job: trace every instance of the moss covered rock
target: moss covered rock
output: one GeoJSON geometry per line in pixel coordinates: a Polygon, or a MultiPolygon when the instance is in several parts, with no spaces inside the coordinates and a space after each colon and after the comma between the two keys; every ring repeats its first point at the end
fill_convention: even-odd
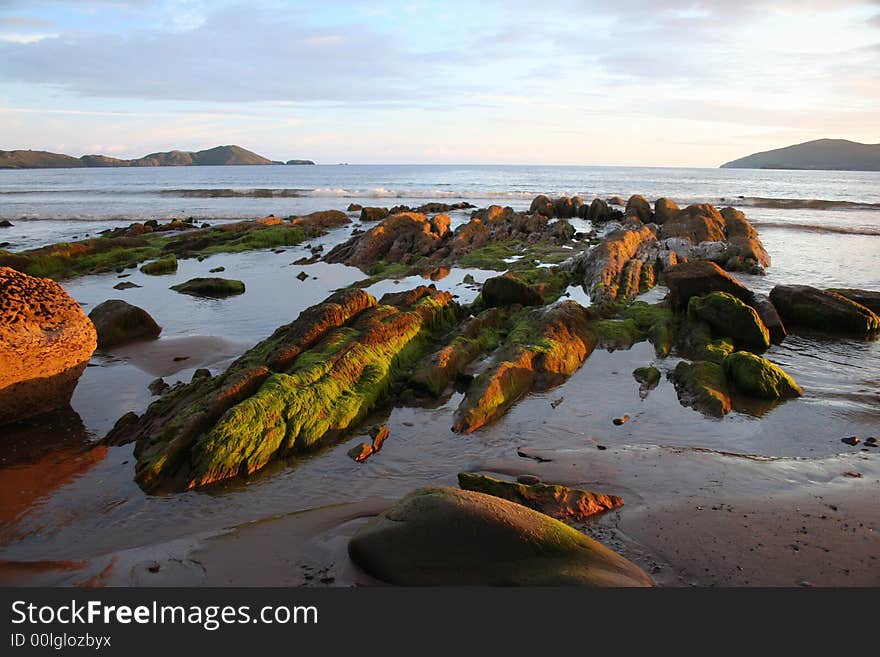
{"type": "Polygon", "coordinates": [[[705,414],[716,417],[722,417],[731,411],[731,401],[725,373],[724,367],[716,363],[704,361],[696,361],[692,363],[681,361],[669,376],[675,386],[680,401],[683,405],[692,407],[705,414]]]}
{"type": "Polygon", "coordinates": [[[640,383],[642,387],[649,390],[655,388],[658,384],[661,378],[661,374],[658,368],[652,366],[636,368],[633,372],[633,376],[636,381],[640,383]]]}
{"type": "Polygon", "coordinates": [[[543,305],[544,301],[542,295],[520,279],[515,274],[509,273],[504,275],[490,278],[485,281],[482,288],[481,297],[482,303],[487,307],[504,307],[516,304],[527,306],[543,305]]]}
{"type": "Polygon", "coordinates": [[[245,285],[242,281],[217,277],[198,277],[177,285],[171,286],[171,289],[181,293],[196,296],[215,298],[220,298],[242,294],[245,292],[245,285]]]}
{"type": "Polygon", "coordinates": [[[803,285],[777,285],[770,293],[771,300],[789,327],[804,327],[831,333],[838,333],[854,335],[870,335],[880,331],[880,317],[868,308],[838,293],[803,285]]]}
{"type": "Polygon", "coordinates": [[[770,345],[769,332],[754,309],[728,293],[722,292],[713,292],[705,296],[691,298],[688,307],[688,313],[695,318],[706,322],[712,329],[715,334],[730,337],[738,347],[760,352],[766,351],[770,345]]]}
{"type": "Polygon", "coordinates": [[[792,398],[801,396],[803,392],[800,386],[781,368],[767,359],[745,351],[739,351],[729,355],[724,362],[725,371],[737,390],[747,396],[771,400],[792,398]]]}
{"type": "Polygon", "coordinates": [[[89,318],[93,323],[97,332],[97,344],[99,348],[107,348],[136,340],[153,339],[159,336],[161,328],[149,314],[143,309],[118,299],[110,299],[96,306],[89,314],[89,318]]]}
{"type": "Polygon", "coordinates": [[[145,264],[140,267],[140,271],[146,274],[153,275],[160,275],[173,273],[177,271],[178,265],[176,257],[174,255],[170,255],[145,264]]]}
{"type": "Polygon", "coordinates": [[[692,296],[703,296],[716,291],[725,292],[737,298],[745,303],[749,303],[752,298],[752,293],[738,281],[712,261],[689,261],[677,264],[665,270],[662,278],[669,290],[668,298],[672,307],[677,310],[685,310],[692,296]]]}
{"type": "Polygon", "coordinates": [[[617,496],[569,488],[564,486],[540,483],[528,484],[505,481],[485,475],[473,473],[459,473],[458,478],[459,485],[462,489],[484,493],[520,504],[565,522],[581,522],[596,514],[622,506],[624,500],[617,496]]]}
{"type": "Polygon", "coordinates": [[[641,569],[603,545],[559,521],[513,502],[476,492],[440,487],[417,489],[361,529],[349,542],[349,555],[356,564],[378,579],[396,585],[559,586],[651,586],[651,580],[641,569]]]}

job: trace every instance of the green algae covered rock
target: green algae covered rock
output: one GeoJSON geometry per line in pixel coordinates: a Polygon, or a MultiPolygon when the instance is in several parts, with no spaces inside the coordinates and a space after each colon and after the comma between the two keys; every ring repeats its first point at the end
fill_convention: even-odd
{"type": "Polygon", "coordinates": [[[449,294],[422,286],[411,291],[383,297],[380,303],[363,290],[351,289],[332,294],[324,303],[305,309],[295,321],[276,330],[274,334],[245,353],[223,373],[215,377],[199,379],[170,392],[152,404],[142,418],[116,426],[104,440],[114,445],[136,440],[136,481],[147,491],[193,488],[257,471],[276,458],[309,451],[341,437],[384,398],[397,374],[424,354],[432,330],[448,330],[457,310],[449,294]]]}
{"type": "Polygon", "coordinates": [[[504,275],[490,278],[484,282],[481,294],[482,303],[487,307],[504,307],[514,304],[529,306],[543,305],[543,296],[513,274],[508,273],[504,275]]]}
{"type": "Polygon", "coordinates": [[[728,338],[714,338],[710,326],[705,322],[696,320],[692,318],[686,318],[683,322],[679,337],[679,347],[683,354],[695,361],[707,361],[722,364],[728,355],[735,350],[733,342],[728,338]]]}
{"type": "Polygon", "coordinates": [[[177,259],[174,255],[170,255],[145,264],[140,267],[140,271],[146,274],[153,275],[162,275],[176,272],[178,267],[177,259]]]}
{"type": "Polygon", "coordinates": [[[660,381],[661,375],[660,371],[655,366],[637,368],[633,371],[633,375],[636,381],[649,388],[655,388],[660,381]]]}
{"type": "Polygon", "coordinates": [[[161,332],[161,328],[145,310],[121,300],[112,299],[103,302],[94,307],[89,314],[89,318],[95,326],[97,333],[97,346],[102,349],[137,340],[152,339],[157,338],[161,332]]]}
{"type": "Polygon", "coordinates": [[[245,285],[242,281],[217,277],[200,277],[191,279],[183,283],[177,285],[171,286],[171,289],[183,294],[212,298],[220,298],[243,294],[245,291],[245,285]]]}
{"type": "Polygon", "coordinates": [[[738,391],[747,396],[771,400],[792,398],[801,396],[803,392],[800,386],[781,368],[767,359],[748,352],[739,351],[729,355],[723,364],[728,376],[738,391]]]}
{"type": "Polygon", "coordinates": [[[880,317],[867,307],[833,291],[826,291],[803,285],[778,285],[770,292],[770,299],[786,323],[792,327],[803,327],[825,332],[867,336],[880,332],[880,317]]]}
{"type": "Polygon", "coordinates": [[[623,499],[617,496],[569,488],[561,485],[551,485],[542,483],[528,484],[505,481],[485,475],[463,472],[458,475],[459,486],[463,489],[479,492],[502,498],[533,509],[562,521],[581,522],[594,515],[623,505],[623,499]]]}
{"type": "Polygon", "coordinates": [[[770,334],[755,310],[727,292],[713,292],[704,296],[691,298],[688,305],[688,312],[690,316],[706,322],[712,329],[715,334],[730,337],[738,347],[761,352],[766,351],[770,345],[770,334]]]}
{"type": "Polygon", "coordinates": [[[683,360],[676,366],[675,370],[668,375],[674,384],[680,401],[683,405],[692,407],[704,414],[720,418],[731,411],[731,400],[726,378],[724,367],[716,363],[704,361],[696,361],[692,363],[683,360]]]}
{"type": "Polygon", "coordinates": [[[395,585],[510,586],[581,586],[600,587],[651,586],[651,580],[639,567],[603,545],[559,521],[513,502],[481,493],[442,487],[415,490],[362,528],[349,542],[349,555],[357,565],[376,578],[395,585]]]}

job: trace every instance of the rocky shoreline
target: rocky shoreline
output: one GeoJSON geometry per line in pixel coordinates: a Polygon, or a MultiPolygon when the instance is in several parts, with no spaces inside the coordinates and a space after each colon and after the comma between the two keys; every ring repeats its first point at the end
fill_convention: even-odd
{"type": "MultiPolygon", "coordinates": [[[[98,271],[120,271],[150,261],[141,271],[159,276],[176,268],[178,259],[300,243],[350,223],[355,211],[369,224],[324,254],[315,248],[313,259],[359,268],[368,278],[307,309],[217,374],[197,369],[190,383],[169,387],[143,414],[126,413],[102,442],[104,446],[134,443],[134,479],[148,493],[172,493],[253,476],[275,461],[287,463],[368,430],[367,419],[375,408],[437,403],[462,395],[449,425],[459,441],[497,421],[525,398],[554,389],[578,371],[596,349],[621,350],[648,340],[658,358],[633,372],[643,396],[649,395],[661,376],[654,365],[671,356],[682,360],[667,372],[681,404],[718,419],[744,405],[760,403],[765,409],[799,397],[804,390],[782,367],[761,355],[792,333],[811,332],[874,339],[880,329],[875,292],[849,289],[823,290],[796,285],[776,285],[768,297],[754,293],[727,272],[761,273],[771,263],[757,233],[740,211],[703,204],[680,209],[665,198],[652,203],[637,195],[620,204],[538,196],[527,213],[497,206],[474,210],[467,221],[453,229],[447,211],[466,208],[439,204],[377,212],[364,208],[203,228],[136,224],[101,238],[18,253],[0,252],[0,274],[31,290],[47,284],[29,274],[66,278],[98,271]],[[459,303],[448,293],[428,284],[376,298],[362,289],[378,281],[415,275],[434,279],[461,265],[495,270],[472,303],[459,303]],[[582,286],[591,296],[588,307],[565,298],[570,285],[582,286]],[[669,294],[654,304],[635,299],[661,282],[669,294]],[[591,232],[579,234],[567,219],[590,220],[591,232]]],[[[413,580],[405,573],[418,571],[420,548],[392,563],[380,558],[382,541],[411,539],[383,537],[381,517],[370,525],[370,540],[352,538],[351,559],[381,580],[394,583],[567,583],[616,586],[651,581],[635,564],[571,535],[563,523],[549,524],[542,513],[583,523],[587,507],[600,513],[623,505],[622,496],[566,488],[561,481],[477,482],[476,474],[460,473],[474,494],[436,487],[387,511],[408,518],[414,503],[421,511],[417,536],[475,518],[489,541],[523,560],[524,534],[498,534],[491,528],[501,495],[528,528],[544,527],[560,559],[501,573],[488,564],[446,564],[432,580],[413,580]],[[517,510],[532,499],[543,499],[540,513],[517,510]],[[483,573],[484,579],[460,579],[465,572],[483,573]],[[583,568],[584,577],[559,576],[583,568]]],[[[90,315],[98,330],[94,348],[158,336],[160,327],[120,300],[112,310],[95,308],[90,315]]],[[[218,298],[247,292],[239,280],[196,278],[177,291],[218,298]]],[[[0,327],[15,336],[18,313],[5,307],[0,327]]],[[[24,298],[31,308],[45,306],[44,291],[35,291],[24,298]]],[[[0,395],[12,393],[30,380],[24,376],[0,388],[0,395]]]]}

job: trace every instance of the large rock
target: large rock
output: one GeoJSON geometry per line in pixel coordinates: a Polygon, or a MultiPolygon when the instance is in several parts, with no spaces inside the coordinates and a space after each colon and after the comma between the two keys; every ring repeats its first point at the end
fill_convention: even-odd
{"type": "Polygon", "coordinates": [[[608,204],[603,199],[595,198],[591,203],[588,211],[586,215],[587,219],[594,223],[599,223],[607,221],[611,218],[612,211],[608,204]]]}
{"type": "Polygon", "coordinates": [[[373,222],[383,220],[389,216],[389,210],[384,207],[365,207],[361,209],[360,220],[364,222],[373,222]]]}
{"type": "Polygon", "coordinates": [[[549,217],[555,216],[555,206],[552,200],[545,195],[538,195],[532,202],[529,210],[529,214],[540,214],[549,217]]]}
{"type": "Polygon", "coordinates": [[[137,340],[153,339],[159,336],[161,328],[149,314],[143,309],[118,299],[111,299],[100,304],[93,309],[88,316],[95,326],[97,333],[97,346],[102,349],[137,340]]]}
{"type": "Polygon", "coordinates": [[[569,488],[565,486],[540,483],[528,484],[506,481],[485,475],[463,472],[458,475],[459,486],[463,489],[483,493],[511,501],[530,508],[565,522],[582,522],[599,513],[622,506],[624,502],[619,496],[569,488]]]}
{"type": "Polygon", "coordinates": [[[673,201],[667,198],[663,197],[656,200],[654,206],[654,222],[661,225],[673,218],[680,210],[679,206],[673,201]]]}
{"type": "Polygon", "coordinates": [[[343,226],[352,222],[344,212],[337,210],[326,210],[311,213],[302,217],[295,217],[291,219],[290,225],[305,228],[309,230],[309,234],[321,234],[325,231],[343,226]]]}
{"type": "Polygon", "coordinates": [[[730,294],[723,292],[713,292],[705,296],[691,298],[688,307],[688,314],[709,324],[715,334],[732,338],[737,347],[759,352],[766,351],[770,345],[769,333],[755,310],[730,294]]]}
{"type": "Polygon", "coordinates": [[[625,207],[625,216],[634,216],[644,223],[650,223],[653,219],[653,213],[649,202],[644,196],[636,194],[631,196],[628,200],[625,207]]]}
{"type": "Polygon", "coordinates": [[[490,278],[485,281],[482,288],[481,297],[486,308],[497,307],[503,307],[515,304],[527,306],[543,305],[544,301],[541,294],[512,274],[508,274],[490,278]]]}
{"type": "Polygon", "coordinates": [[[731,253],[725,265],[726,269],[747,271],[758,274],[762,269],[770,266],[771,259],[761,243],[757,232],[742,212],[730,207],[722,208],[721,214],[725,221],[725,232],[731,253]]]}
{"type": "Polygon", "coordinates": [[[801,396],[803,392],[800,386],[780,367],[768,360],[749,352],[739,351],[729,355],[724,362],[724,367],[730,380],[738,391],[747,396],[771,400],[792,398],[801,396]]]}
{"type": "Polygon", "coordinates": [[[76,302],[54,281],[44,278],[34,278],[7,267],[0,267],[0,425],[68,406],[78,380],[98,344],[95,327],[76,302]]]}
{"type": "Polygon", "coordinates": [[[722,241],[726,240],[724,217],[712,206],[708,204],[695,204],[677,212],[671,219],[667,219],[661,227],[660,238],[664,239],[672,237],[686,237],[695,245],[705,241],[722,241]]]}
{"type": "Polygon", "coordinates": [[[378,579],[397,585],[503,586],[508,585],[535,586],[575,585],[582,586],[651,586],[651,580],[640,568],[601,544],[559,521],[515,503],[480,493],[449,488],[425,488],[414,491],[362,528],[349,542],[349,554],[356,564],[378,579]]]}
{"type": "Polygon", "coordinates": [[[692,296],[703,296],[715,291],[725,292],[737,298],[745,303],[750,303],[753,294],[743,285],[713,262],[703,261],[690,261],[678,264],[665,270],[663,274],[664,281],[669,290],[669,301],[674,308],[681,310],[686,308],[692,296]]]}
{"type": "Polygon", "coordinates": [[[169,288],[183,294],[211,298],[221,298],[243,294],[245,291],[245,285],[242,281],[217,277],[197,277],[180,284],[175,285],[169,288]]]}
{"type": "Polygon", "coordinates": [[[573,218],[577,212],[577,207],[573,199],[567,196],[562,196],[554,201],[555,216],[561,218],[573,218]]]}
{"type": "Polygon", "coordinates": [[[718,417],[722,417],[731,411],[732,404],[726,378],[724,367],[717,363],[705,361],[696,361],[692,363],[682,360],[668,376],[673,382],[682,405],[689,406],[707,415],[718,417]]]}
{"type": "Polygon", "coordinates": [[[859,289],[845,288],[831,288],[826,291],[835,293],[845,297],[869,309],[876,314],[880,315],[880,291],[875,291],[859,289]]]}
{"type": "Polygon", "coordinates": [[[868,308],[846,297],[831,291],[824,291],[810,286],[800,285],[778,285],[771,290],[770,299],[789,327],[804,327],[831,333],[838,333],[854,335],[869,335],[880,331],[880,317],[868,308]]]}

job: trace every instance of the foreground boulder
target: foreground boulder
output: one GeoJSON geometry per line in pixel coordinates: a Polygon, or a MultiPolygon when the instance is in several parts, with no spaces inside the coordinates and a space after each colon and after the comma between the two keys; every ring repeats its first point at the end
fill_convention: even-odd
{"type": "Polygon", "coordinates": [[[161,328],[149,314],[143,309],[118,299],[111,299],[100,304],[93,309],[88,316],[95,326],[97,333],[97,347],[103,349],[133,341],[158,338],[161,328]]]}
{"type": "Polygon", "coordinates": [[[803,391],[787,373],[778,366],[770,361],[754,354],[742,350],[729,355],[723,363],[728,376],[738,391],[748,396],[763,399],[772,400],[785,399],[802,396],[803,391]]]}
{"type": "Polygon", "coordinates": [[[274,459],[308,451],[341,438],[386,396],[397,375],[421,356],[432,330],[448,329],[457,309],[449,294],[425,286],[381,298],[381,303],[362,290],[345,290],[302,312],[299,317],[241,356],[223,374],[210,378],[202,377],[166,393],[139,418],[121,420],[104,440],[118,445],[136,439],[136,480],[146,491],[191,489],[218,481],[255,472],[274,459]]]}
{"type": "Polygon", "coordinates": [[[532,390],[546,390],[563,382],[577,370],[596,346],[597,338],[588,311],[575,302],[566,301],[526,312],[510,331],[490,366],[473,381],[455,414],[453,430],[459,433],[470,433],[503,415],[517,400],[532,390]]]}
{"type": "Polygon", "coordinates": [[[0,425],[68,406],[78,380],[98,344],[95,327],[76,302],[56,283],[49,279],[32,277],[7,267],[0,267],[0,425]]]}
{"type": "Polygon", "coordinates": [[[349,555],[356,564],[378,579],[396,585],[510,586],[651,586],[651,580],[640,568],[598,542],[554,519],[515,503],[476,492],[437,487],[417,489],[361,529],[349,542],[349,555]]]}
{"type": "Polygon", "coordinates": [[[716,291],[725,292],[748,304],[752,298],[751,291],[713,262],[705,261],[691,261],[674,265],[663,273],[663,280],[669,290],[669,301],[673,308],[680,310],[686,309],[691,298],[695,296],[703,296],[716,291]]]}
{"type": "Polygon", "coordinates": [[[754,309],[726,292],[713,292],[705,296],[691,298],[688,307],[689,315],[708,324],[716,335],[730,337],[738,347],[760,352],[766,351],[770,345],[769,332],[754,309]]]}
{"type": "Polygon", "coordinates": [[[770,299],[789,327],[803,327],[830,333],[839,333],[853,335],[870,335],[880,331],[880,317],[868,308],[837,293],[803,285],[778,285],[771,290],[770,299]]]}
{"type": "Polygon", "coordinates": [[[481,293],[482,302],[487,307],[505,307],[515,303],[525,306],[543,305],[544,301],[540,293],[512,274],[505,275],[489,278],[484,282],[481,293]]]}
{"type": "Polygon", "coordinates": [[[681,405],[690,406],[704,414],[720,418],[730,412],[732,405],[728,386],[723,366],[713,362],[703,361],[696,361],[691,363],[682,360],[668,376],[675,386],[681,405]]]}
{"type": "Polygon", "coordinates": [[[487,494],[520,504],[565,522],[582,522],[599,513],[623,506],[623,499],[616,496],[569,488],[561,485],[550,485],[541,483],[527,484],[500,480],[489,476],[473,473],[459,473],[458,478],[459,486],[463,489],[487,494]]]}
{"type": "Polygon", "coordinates": [[[217,277],[198,277],[177,285],[171,286],[171,289],[183,294],[211,298],[220,298],[243,294],[245,291],[245,285],[242,281],[217,277]]]}

